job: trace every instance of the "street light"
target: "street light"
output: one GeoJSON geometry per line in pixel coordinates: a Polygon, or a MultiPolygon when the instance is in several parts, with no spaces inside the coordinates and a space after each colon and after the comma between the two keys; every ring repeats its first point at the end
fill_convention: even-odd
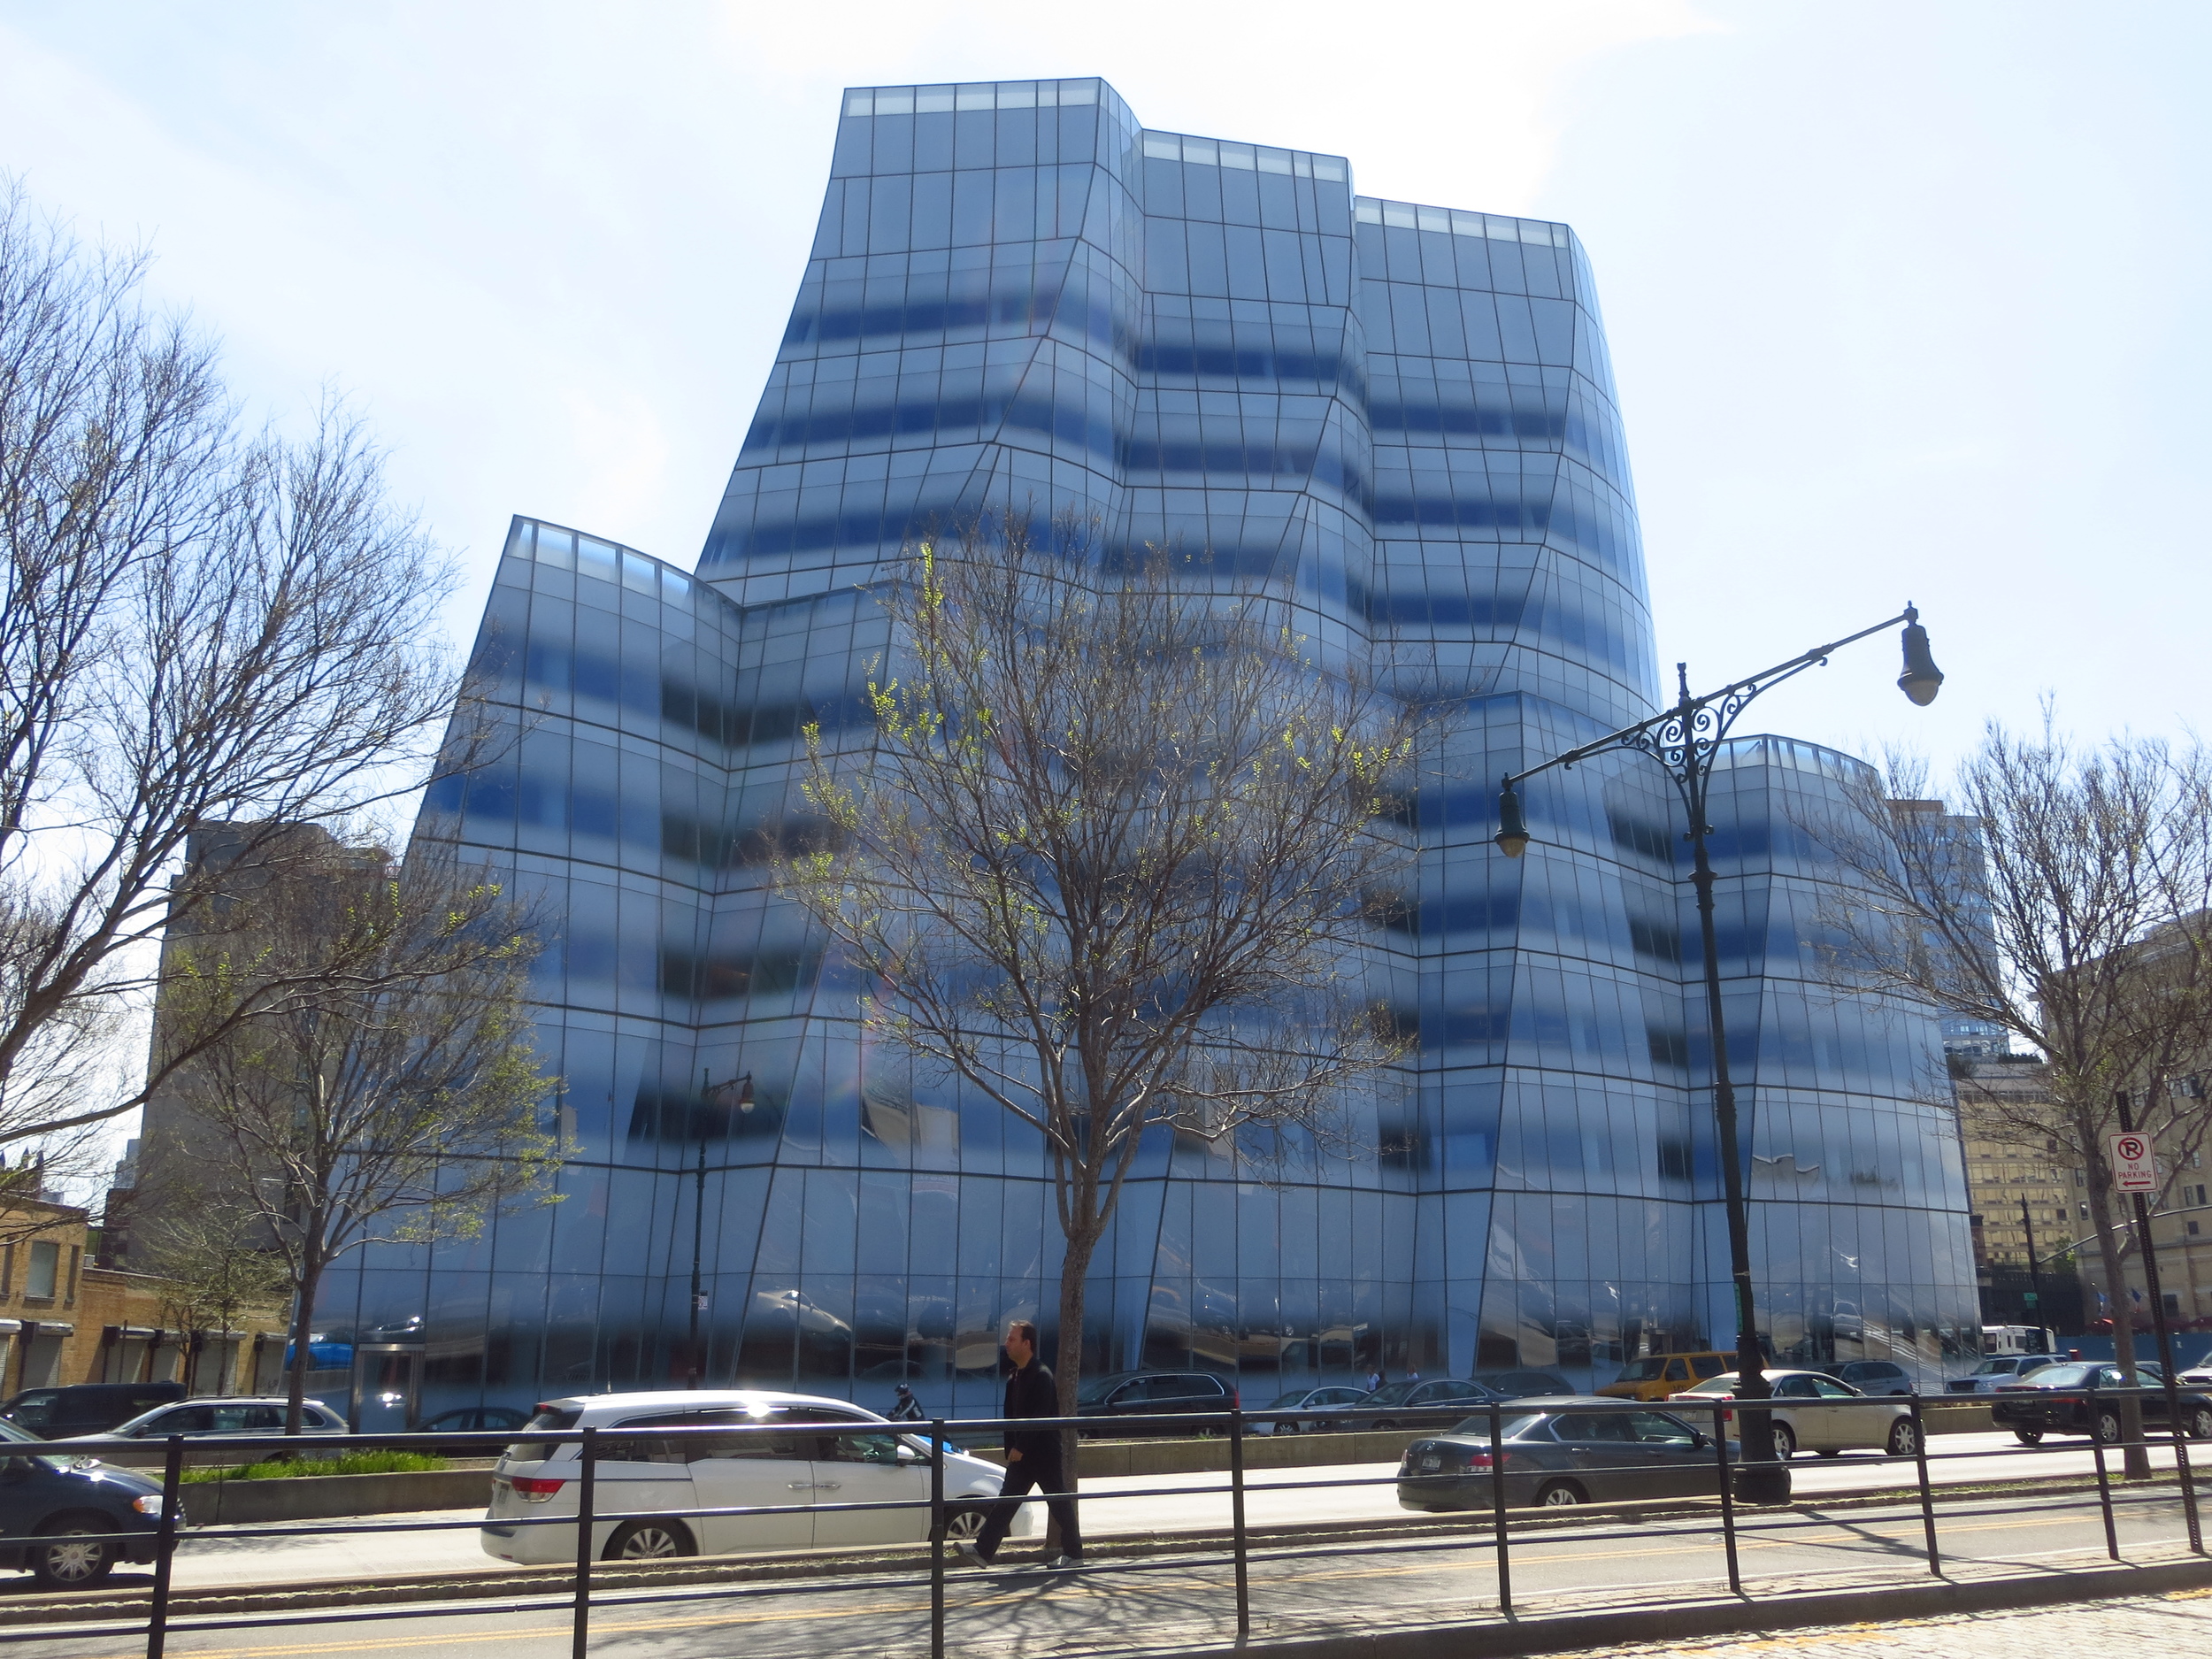
{"type": "MultiPolygon", "coordinates": [[[[1533,775],[1615,750],[1640,750],[1660,762],[1675,785],[1686,808],[1701,929],[1713,1067],[1714,1108],[1721,1161],[1732,1275],[1737,1308],[1737,1396],[1743,1401],[1770,1399],[1756,1331],[1748,1245],[1748,1225],[1735,1102],[1728,1060],[1714,917],[1714,876],[1707,852],[1707,807],[1711,770],[1736,718],[1754,697],[1812,666],[1824,666],[1833,651],[1902,622],[1903,670],[1897,685],[1919,707],[1932,703],[1942,683],[1916,609],[1909,603],[1901,614],[1701,696],[1688,692],[1686,664],[1678,664],[1678,701],[1673,708],[1501,780],[1497,847],[1509,859],[1522,856],[1532,840],[1515,785],[1533,775]]],[[[1742,1419],[1738,1491],[1747,1502],[1778,1503],[1789,1499],[1789,1472],[1775,1457],[1768,1414],[1747,1411],[1742,1419]]]]}

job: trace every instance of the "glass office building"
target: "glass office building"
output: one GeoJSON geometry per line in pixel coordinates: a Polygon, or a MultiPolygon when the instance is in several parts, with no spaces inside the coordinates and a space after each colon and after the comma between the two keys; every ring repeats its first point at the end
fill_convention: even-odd
{"type": "MultiPolygon", "coordinates": [[[[848,94],[815,248],[780,352],[695,572],[554,525],[515,523],[479,642],[514,743],[425,805],[425,826],[511,870],[553,918],[535,990],[541,1046],[576,1148],[556,1205],[504,1216],[478,1240],[370,1254],[333,1277],[321,1323],[421,1344],[427,1409],[705,1376],[887,1400],[904,1375],[933,1408],[986,1408],[998,1325],[1055,1308],[1058,1238],[1040,1146],[986,1102],[892,1087],[798,919],[765,885],[805,723],[856,733],[866,664],[887,643],[869,585],[922,523],[995,509],[1085,515],[1110,549],[1180,549],[1193,582],[1272,596],[1325,652],[1453,717],[1417,795],[1418,887],[1375,953],[1378,988],[1420,1033],[1417,1055],[1360,1108],[1364,1152],[1265,1185],[1225,1148],[1150,1143],[1093,1271],[1086,1369],[1166,1363],[1237,1371],[1249,1402],[1307,1378],[1528,1363],[1605,1381],[1624,1356],[1724,1340],[1731,1331],[1697,945],[1678,806],[1655,766],[1630,756],[1545,775],[1527,790],[1537,848],[1515,863],[1491,848],[1498,776],[1651,711],[1660,694],[1637,518],[1589,261],[1567,226],[1357,196],[1343,157],[1144,129],[1102,81],[883,88],[848,94]]],[[[1736,741],[1715,788],[1732,1052],[1746,1104],[1756,1267],[1775,1349],[1824,1358],[1957,1349],[1978,1326],[1961,1163],[1932,1018],[1821,987],[1808,944],[1827,879],[1811,829],[1842,805],[1858,762],[1783,738],[1736,741]]]]}

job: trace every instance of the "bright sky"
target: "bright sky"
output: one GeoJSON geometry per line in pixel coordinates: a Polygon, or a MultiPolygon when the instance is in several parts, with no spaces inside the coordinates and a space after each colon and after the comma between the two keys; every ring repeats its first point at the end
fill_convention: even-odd
{"type": "Polygon", "coordinates": [[[257,413],[296,420],[326,384],[348,390],[393,449],[393,478],[470,572],[452,626],[469,634],[510,512],[572,522],[689,565],[754,408],[803,265],[843,85],[1103,74],[1150,126],[1348,154],[1362,192],[1569,220],[1592,252],[1617,362],[1664,657],[1710,684],[1919,603],[1950,681],[1935,709],[1914,711],[1893,689],[1894,647],[1872,641],[1763,706],[1759,725],[1853,748],[1905,739],[1944,762],[1990,719],[2030,720],[2047,689],[2078,730],[2177,732],[2204,718],[2208,413],[2208,8],[2196,0],[2099,7],[2016,0],[1811,4],[1774,0],[1371,0],[1363,6],[1136,0],[1093,6],[844,0],[843,4],[53,4],[0,0],[0,164],[86,235],[144,242],[160,256],[153,288],[223,336],[236,388],[257,413]]]}

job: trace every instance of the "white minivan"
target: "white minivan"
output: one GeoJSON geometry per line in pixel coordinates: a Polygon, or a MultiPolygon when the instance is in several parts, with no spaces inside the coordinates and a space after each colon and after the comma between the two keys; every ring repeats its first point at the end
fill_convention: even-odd
{"type": "MultiPolygon", "coordinates": [[[[542,1403],[525,1426],[532,1430],[601,1429],[595,1462],[594,1517],[594,1544],[600,1558],[636,1560],[749,1551],[861,1548],[926,1541],[929,1526],[930,1441],[844,1401],[778,1393],[705,1390],[592,1395],[542,1403]],[[915,1508],[749,1514],[715,1513],[751,1507],[916,1502],[915,1508]],[[677,1437],[655,1435],[652,1429],[723,1425],[749,1432],[677,1437]]],[[[579,1445],[511,1443],[494,1468],[491,1502],[480,1535],[487,1554],[529,1565],[573,1562],[577,1548],[575,1528],[542,1523],[578,1513],[579,1445]]],[[[948,1450],[943,1471],[950,1539],[974,1537],[1002,1486],[1002,1470],[985,1460],[948,1450]]],[[[1041,1530],[1041,1505],[1025,1503],[1013,1532],[1027,1537],[1041,1530]]]]}

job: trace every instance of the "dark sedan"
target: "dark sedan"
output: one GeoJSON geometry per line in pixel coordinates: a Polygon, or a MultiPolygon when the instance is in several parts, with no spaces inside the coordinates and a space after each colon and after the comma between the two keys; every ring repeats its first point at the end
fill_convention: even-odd
{"type": "MultiPolygon", "coordinates": [[[[2169,1409],[2162,1379],[2147,1369],[2138,1368],[2132,1377],[2110,1363],[2052,1364],[2001,1385],[1991,1397],[1992,1417],[1998,1426],[2010,1429],[2023,1444],[2038,1445],[2047,1433],[2091,1435],[2108,1444],[2118,1444],[2124,1437],[2119,1400],[2100,1398],[2094,1402],[2094,1417],[2086,1391],[2135,1387],[2154,1391],[2138,1396],[2147,1427],[2170,1428],[2169,1409]]],[[[2177,1393],[2184,1432],[2192,1439],[2212,1439],[2212,1398],[2190,1388],[2177,1393]]]]}
{"type": "MultiPolygon", "coordinates": [[[[1721,1460],[1735,1458],[1733,1445],[1717,1452],[1709,1436],[1669,1413],[1651,1409],[1623,1409],[1618,1401],[1593,1396],[1516,1402],[1518,1409],[1504,1414],[1500,1427],[1506,1502],[1511,1507],[1553,1507],[1641,1502],[1717,1494],[1721,1460]]],[[[1398,1474],[1398,1501],[1404,1509],[1435,1511],[1488,1509],[1494,1502],[1493,1445],[1487,1415],[1469,1418],[1450,1433],[1417,1440],[1409,1448],[1398,1474]]]]}

